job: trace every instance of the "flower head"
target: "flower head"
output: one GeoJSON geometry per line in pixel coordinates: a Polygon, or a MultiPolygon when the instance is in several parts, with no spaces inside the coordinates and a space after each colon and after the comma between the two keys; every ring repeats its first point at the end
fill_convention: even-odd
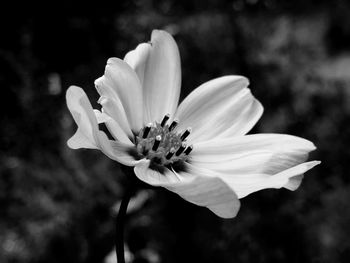
{"type": "Polygon", "coordinates": [[[133,166],[136,176],[141,180],[151,185],[164,187],[176,193],[188,201],[208,208],[220,217],[228,218],[236,216],[240,206],[239,199],[257,191],[268,188],[286,188],[294,191],[300,184],[304,173],[319,163],[318,161],[305,162],[309,152],[315,149],[313,143],[302,138],[283,134],[256,134],[246,135],[262,115],[263,107],[253,96],[248,88],[249,81],[243,76],[224,76],[205,83],[197,88],[178,105],[181,81],[180,57],[177,46],[171,35],[163,31],[154,30],[150,42],[138,45],[136,49],[127,53],[124,59],[112,58],[108,60],[104,75],[94,82],[100,96],[99,103],[102,107],[101,111],[93,109],[84,91],[80,87],[70,86],[66,95],[68,107],[78,127],[77,131],[67,144],[73,149],[82,148],[99,149],[110,158],[124,165],[133,166]],[[105,123],[114,139],[110,139],[99,127],[99,123],[105,123]]]}

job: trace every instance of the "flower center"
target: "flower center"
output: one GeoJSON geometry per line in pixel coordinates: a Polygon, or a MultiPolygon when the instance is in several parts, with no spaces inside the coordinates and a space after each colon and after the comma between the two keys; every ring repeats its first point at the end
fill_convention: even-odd
{"type": "Polygon", "coordinates": [[[192,151],[193,147],[192,145],[187,147],[186,139],[191,132],[191,128],[187,128],[184,132],[176,132],[175,129],[179,122],[175,119],[170,125],[166,124],[170,117],[168,113],[164,117],[161,123],[156,122],[147,124],[144,128],[141,129],[139,133],[136,137],[136,149],[139,154],[144,156],[155,164],[164,166],[178,162],[185,161],[188,159],[188,154],[192,151]]]}

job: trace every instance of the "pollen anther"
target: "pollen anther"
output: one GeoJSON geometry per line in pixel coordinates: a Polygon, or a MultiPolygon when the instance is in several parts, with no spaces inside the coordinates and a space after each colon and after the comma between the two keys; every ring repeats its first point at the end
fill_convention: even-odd
{"type": "Polygon", "coordinates": [[[168,120],[169,120],[170,116],[170,114],[166,114],[163,119],[160,125],[162,126],[160,127],[164,127],[168,120]]]}
{"type": "Polygon", "coordinates": [[[186,143],[183,142],[177,151],[175,155],[178,156],[184,151],[186,147],[186,143]]]}
{"type": "Polygon", "coordinates": [[[166,156],[167,161],[168,160],[171,159],[175,152],[175,149],[173,148],[172,147],[166,156]]]}
{"type": "Polygon", "coordinates": [[[147,138],[148,135],[151,129],[152,125],[152,123],[148,123],[143,132],[143,136],[142,136],[144,139],[147,138]]]}
{"type": "Polygon", "coordinates": [[[169,131],[173,131],[171,130],[175,129],[176,125],[177,126],[179,122],[178,120],[174,120],[169,127],[169,131]]]}
{"type": "Polygon", "coordinates": [[[193,150],[193,146],[192,145],[188,147],[187,148],[184,153],[187,155],[193,150]]]}
{"type": "Polygon", "coordinates": [[[160,144],[160,142],[162,138],[159,134],[158,136],[156,136],[152,149],[154,151],[156,151],[158,148],[160,144]]]}
{"type": "Polygon", "coordinates": [[[180,139],[183,141],[185,139],[186,139],[191,132],[193,130],[191,128],[187,128],[183,134],[182,134],[180,139]]]}
{"type": "Polygon", "coordinates": [[[148,158],[155,165],[165,166],[173,164],[178,164],[187,160],[192,149],[192,146],[187,147],[185,140],[191,132],[191,128],[187,128],[183,133],[175,129],[179,122],[176,118],[171,124],[166,124],[170,118],[170,114],[164,116],[161,122],[150,123],[140,130],[138,135],[135,136],[135,148],[137,152],[137,158],[148,158]]]}

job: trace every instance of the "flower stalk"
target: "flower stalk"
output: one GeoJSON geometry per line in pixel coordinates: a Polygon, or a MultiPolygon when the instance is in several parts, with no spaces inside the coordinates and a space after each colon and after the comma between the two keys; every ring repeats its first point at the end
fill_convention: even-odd
{"type": "Polygon", "coordinates": [[[125,263],[124,240],[124,231],[125,219],[128,206],[130,200],[135,190],[135,177],[132,169],[125,169],[127,167],[123,167],[124,169],[122,169],[124,173],[128,178],[129,180],[128,185],[123,198],[122,199],[118,214],[116,218],[115,225],[115,246],[117,261],[119,263],[125,263]]]}

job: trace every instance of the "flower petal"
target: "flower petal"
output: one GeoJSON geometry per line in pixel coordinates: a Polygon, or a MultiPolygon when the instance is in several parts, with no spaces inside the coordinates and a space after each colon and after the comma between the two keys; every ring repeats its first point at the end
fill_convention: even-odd
{"type": "Polygon", "coordinates": [[[134,136],[129,125],[125,111],[123,106],[118,96],[109,87],[103,86],[99,86],[98,90],[101,96],[98,101],[98,102],[102,107],[102,112],[106,113],[118,123],[122,129],[127,135],[130,139],[134,136]]]}
{"type": "Polygon", "coordinates": [[[144,104],[145,114],[144,118],[146,123],[157,121],[161,121],[165,114],[169,113],[172,117],[175,112],[179,99],[181,80],[180,55],[175,41],[171,35],[165,31],[155,30],[152,33],[151,42],[151,46],[145,68],[143,83],[144,91],[144,104]]]}
{"type": "Polygon", "coordinates": [[[240,207],[240,203],[234,191],[222,180],[218,177],[213,177],[210,171],[205,169],[200,169],[191,165],[187,165],[188,171],[177,173],[166,168],[163,173],[153,170],[149,168],[149,161],[140,161],[134,168],[135,173],[139,179],[151,185],[164,187],[173,192],[176,193],[186,200],[197,205],[206,207],[219,216],[225,218],[230,218],[235,217],[240,207]]]}
{"type": "Polygon", "coordinates": [[[128,145],[133,146],[133,144],[126,134],[117,122],[107,114],[105,113],[101,113],[100,111],[96,110],[94,110],[96,118],[99,124],[101,123],[105,123],[109,131],[113,137],[115,139],[128,145]]]}
{"type": "Polygon", "coordinates": [[[75,86],[70,86],[66,93],[66,99],[68,108],[72,115],[74,120],[78,126],[76,133],[67,141],[68,146],[73,149],[85,148],[98,149],[96,142],[93,135],[95,127],[98,124],[91,122],[91,116],[88,114],[93,114],[91,105],[84,91],[80,88],[75,86]],[[91,111],[89,111],[89,107],[91,107],[91,111]]]}
{"type": "Polygon", "coordinates": [[[226,139],[214,140],[194,145],[194,149],[191,155],[191,164],[212,170],[215,173],[221,174],[221,178],[231,185],[237,194],[239,199],[255,191],[267,188],[277,188],[284,187],[291,190],[295,190],[300,185],[302,178],[302,174],[320,162],[313,162],[303,163],[307,158],[309,152],[315,149],[315,146],[309,141],[295,136],[279,134],[256,134],[226,139]]]}
{"type": "MultiPolygon", "coordinates": [[[[239,199],[243,198],[252,193],[265,189],[271,188],[278,189],[284,187],[290,190],[290,183],[296,176],[298,181],[302,175],[307,171],[320,163],[319,161],[313,161],[309,162],[303,163],[273,175],[265,174],[234,174],[220,173],[219,177],[229,185],[236,193],[239,199]]],[[[294,186],[294,183],[291,184],[294,186]]]]}
{"type": "Polygon", "coordinates": [[[115,141],[108,140],[106,135],[106,139],[104,141],[105,143],[109,142],[108,143],[104,148],[106,150],[102,151],[110,158],[124,165],[129,166],[134,166],[141,161],[135,159],[132,155],[128,154],[133,150],[129,145],[115,141]]]}
{"type": "Polygon", "coordinates": [[[250,91],[247,87],[250,82],[245,77],[239,76],[227,76],[218,78],[205,83],[200,86],[191,93],[185,99],[180,105],[176,113],[176,117],[181,121],[177,130],[183,130],[189,127],[192,127],[192,132],[187,141],[191,143],[208,140],[214,138],[222,138],[246,134],[255,124],[262,114],[263,110],[262,106],[252,95],[250,91]]]}
{"type": "MultiPolygon", "coordinates": [[[[252,158],[261,159],[262,156],[269,155],[265,158],[269,158],[271,154],[281,154],[280,156],[285,153],[289,154],[294,158],[298,158],[296,155],[304,157],[308,153],[316,149],[313,143],[305,139],[296,136],[284,134],[271,134],[266,133],[262,134],[253,134],[242,136],[234,137],[227,139],[222,139],[212,140],[195,144],[191,156],[192,160],[210,164],[225,161],[233,161],[242,158],[252,158]]],[[[217,168],[221,168],[218,165],[217,168]]]]}
{"type": "Polygon", "coordinates": [[[288,182],[284,185],[284,189],[285,188],[291,191],[295,191],[300,185],[304,177],[304,174],[300,174],[302,175],[298,175],[291,178],[289,178],[288,182]]]}
{"type": "Polygon", "coordinates": [[[320,164],[322,162],[318,161],[309,161],[311,162],[306,162],[299,165],[295,166],[280,173],[277,175],[279,176],[288,178],[288,182],[284,185],[282,186],[285,188],[292,191],[296,190],[300,185],[303,178],[305,172],[320,164]]]}
{"type": "Polygon", "coordinates": [[[134,70],[138,76],[142,85],[143,85],[146,66],[147,60],[151,51],[152,47],[151,44],[147,43],[142,43],[137,46],[137,48],[127,53],[125,57],[124,56],[124,61],[128,63],[134,70]]]}
{"type": "Polygon", "coordinates": [[[83,148],[90,148],[99,149],[110,158],[119,162],[125,165],[133,165],[137,162],[128,153],[131,147],[123,143],[109,140],[104,132],[98,129],[98,123],[95,114],[89,101],[84,91],[80,87],[72,86],[67,90],[66,97],[68,107],[72,115],[78,126],[78,129],[75,135],[67,142],[68,146],[74,149],[83,148]]]}
{"type": "Polygon", "coordinates": [[[67,141],[67,145],[72,149],[86,148],[89,149],[98,149],[98,148],[94,143],[84,132],[82,128],[78,128],[75,134],[67,141]]]}
{"type": "Polygon", "coordinates": [[[134,133],[138,133],[143,126],[143,110],[142,89],[140,81],[135,72],[126,62],[117,58],[110,58],[107,62],[105,70],[104,76],[96,80],[95,84],[98,90],[108,90],[116,95],[108,98],[112,98],[116,99],[116,97],[119,97],[125,111],[126,116],[131,128],[134,133]]]}

